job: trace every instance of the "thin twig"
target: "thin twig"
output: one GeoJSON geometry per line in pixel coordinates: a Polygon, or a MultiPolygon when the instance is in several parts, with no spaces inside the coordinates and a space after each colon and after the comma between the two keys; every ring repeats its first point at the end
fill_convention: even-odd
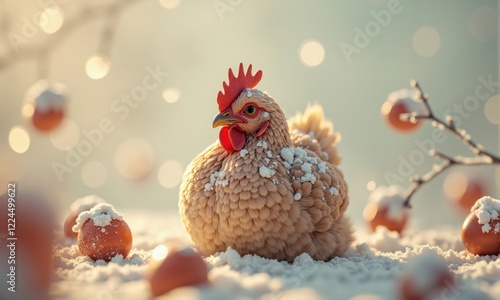
{"type": "Polygon", "coordinates": [[[84,24],[92,20],[108,16],[111,9],[116,15],[118,13],[132,4],[144,0],[122,0],[113,3],[93,6],[82,10],[75,16],[71,19],[65,21],[61,29],[47,37],[44,41],[33,46],[21,49],[17,53],[11,48],[8,53],[0,57],[0,70],[11,66],[20,61],[26,60],[38,57],[41,50],[50,51],[70,33],[84,24]]]}
{"type": "Polygon", "coordinates": [[[462,140],[467,147],[473,152],[475,156],[469,157],[455,156],[453,157],[433,149],[429,153],[430,156],[443,160],[441,164],[435,166],[429,171],[421,177],[412,178],[413,184],[406,192],[406,197],[404,203],[405,207],[411,207],[410,201],[413,195],[419,190],[421,186],[425,184],[452,166],[457,165],[471,166],[500,164],[500,157],[484,149],[483,147],[472,140],[470,135],[464,130],[457,128],[452,116],[446,116],[446,122],[436,117],[431,108],[428,102],[428,97],[423,91],[420,85],[417,81],[412,81],[411,85],[417,92],[418,97],[422,102],[427,110],[427,115],[411,115],[409,119],[418,120],[430,120],[441,130],[447,130],[455,135],[458,139],[462,140]]]}

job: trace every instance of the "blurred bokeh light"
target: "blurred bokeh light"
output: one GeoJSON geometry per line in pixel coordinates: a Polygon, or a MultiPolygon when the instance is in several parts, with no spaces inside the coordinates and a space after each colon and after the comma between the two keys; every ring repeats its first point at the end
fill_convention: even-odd
{"type": "Polygon", "coordinates": [[[299,53],[301,61],[305,65],[309,67],[313,67],[317,66],[323,62],[325,55],[325,51],[323,46],[320,42],[316,41],[307,41],[301,45],[299,53]]]}
{"type": "Polygon", "coordinates": [[[45,33],[50,34],[57,32],[62,26],[64,21],[64,16],[62,10],[57,7],[49,7],[45,9],[41,15],[40,22],[39,26],[45,33]]]}
{"type": "Polygon", "coordinates": [[[15,126],[10,130],[9,135],[9,144],[13,151],[19,153],[23,153],[27,151],[30,145],[30,137],[26,130],[23,127],[19,126],[15,126]]]}
{"type": "Polygon", "coordinates": [[[120,174],[126,178],[136,180],[146,177],[151,171],[154,166],[155,156],[154,150],[149,143],[141,139],[134,139],[125,140],[117,149],[115,155],[115,167],[120,174]]]}
{"type": "Polygon", "coordinates": [[[172,188],[178,186],[181,180],[184,170],[182,166],[179,162],[175,161],[166,161],[160,168],[158,174],[158,179],[161,185],[166,188],[172,188]]]}
{"type": "Polygon", "coordinates": [[[425,26],[418,29],[415,33],[413,37],[413,45],[414,49],[418,55],[425,57],[429,57],[433,55],[438,51],[440,47],[441,41],[439,33],[435,28],[429,26],[425,26]]]}
{"type": "Polygon", "coordinates": [[[104,77],[108,74],[110,67],[110,63],[108,58],[102,55],[95,55],[88,59],[87,63],[86,64],[86,72],[89,77],[93,79],[100,79],[104,77]]]}
{"type": "Polygon", "coordinates": [[[180,92],[178,89],[174,88],[167,88],[163,90],[162,95],[165,101],[169,103],[174,103],[178,101],[180,96],[180,92]]]}

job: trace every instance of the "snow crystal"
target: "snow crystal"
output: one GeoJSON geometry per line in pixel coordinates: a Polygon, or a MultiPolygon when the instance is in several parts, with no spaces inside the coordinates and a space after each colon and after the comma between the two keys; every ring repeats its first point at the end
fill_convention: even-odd
{"type": "Polygon", "coordinates": [[[224,179],[226,175],[226,171],[216,171],[210,175],[210,182],[205,184],[204,189],[205,191],[209,191],[214,190],[214,186],[220,186],[218,185],[226,186],[230,183],[228,179],[224,179]]]}
{"type": "Polygon", "coordinates": [[[492,229],[489,223],[484,224],[481,228],[483,233],[487,233],[492,229]]]}
{"type": "MultiPolygon", "coordinates": [[[[485,233],[490,232],[491,228],[489,222],[495,220],[499,220],[500,204],[500,200],[498,200],[488,196],[486,196],[476,201],[476,202],[471,209],[471,212],[475,212],[475,214],[478,219],[478,223],[482,225],[482,231],[485,233]]],[[[497,232],[497,226],[495,226],[495,232],[497,232]]]]}
{"type": "Polygon", "coordinates": [[[282,148],[280,152],[281,157],[285,160],[284,161],[288,163],[289,165],[293,163],[294,157],[294,153],[293,148],[282,148]]]}
{"type": "Polygon", "coordinates": [[[330,187],[329,191],[332,195],[337,196],[339,195],[339,193],[338,189],[334,187],[330,187]]]}
{"type": "Polygon", "coordinates": [[[247,97],[252,97],[252,95],[253,95],[251,90],[247,90],[247,97]]]}
{"type": "Polygon", "coordinates": [[[265,111],[265,112],[262,113],[262,116],[265,118],[269,117],[269,113],[265,111]]]}
{"type": "Polygon", "coordinates": [[[266,157],[267,158],[264,158],[265,163],[268,164],[270,161],[270,159],[266,157]]]}
{"type": "Polygon", "coordinates": [[[310,173],[303,174],[305,175],[300,178],[301,183],[302,182],[311,182],[313,184],[315,183],[317,179],[316,178],[314,174],[310,173]]]}
{"type": "Polygon", "coordinates": [[[298,192],[294,195],[294,199],[296,200],[300,200],[302,195],[300,194],[302,193],[298,192]]]}
{"type": "Polygon", "coordinates": [[[269,150],[266,152],[267,156],[267,157],[272,158],[273,156],[273,155],[272,151],[269,150]]]}
{"type": "Polygon", "coordinates": [[[269,178],[275,174],[275,171],[265,166],[261,166],[259,169],[259,172],[262,177],[264,177],[269,178]]]}
{"type": "Polygon", "coordinates": [[[73,226],[72,229],[74,232],[78,232],[82,227],[85,222],[91,218],[95,226],[103,227],[108,226],[113,219],[119,220],[123,220],[123,216],[115,211],[114,207],[110,204],[106,203],[102,203],[95,206],[88,211],[82,212],[78,217],[76,221],[76,225],[73,226]]]}
{"type": "Polygon", "coordinates": [[[266,141],[259,140],[259,142],[257,144],[258,147],[263,147],[261,148],[267,149],[268,147],[268,145],[266,141]]]}
{"type": "Polygon", "coordinates": [[[305,163],[301,166],[301,170],[306,173],[311,173],[312,171],[311,167],[313,166],[309,163],[305,163]]]}
{"type": "Polygon", "coordinates": [[[240,152],[240,156],[243,157],[245,157],[248,153],[249,152],[245,149],[242,149],[240,152]]]}
{"type": "Polygon", "coordinates": [[[320,162],[318,165],[318,173],[322,174],[325,173],[326,173],[326,162],[320,162]]]}

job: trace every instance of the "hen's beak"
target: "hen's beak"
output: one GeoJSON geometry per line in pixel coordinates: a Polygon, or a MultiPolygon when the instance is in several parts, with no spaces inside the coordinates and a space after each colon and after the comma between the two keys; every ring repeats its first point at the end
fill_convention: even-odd
{"type": "Polygon", "coordinates": [[[215,116],[214,120],[213,121],[213,128],[215,128],[219,126],[223,126],[232,125],[236,122],[241,122],[241,119],[238,118],[233,116],[227,111],[225,111],[215,116]]]}

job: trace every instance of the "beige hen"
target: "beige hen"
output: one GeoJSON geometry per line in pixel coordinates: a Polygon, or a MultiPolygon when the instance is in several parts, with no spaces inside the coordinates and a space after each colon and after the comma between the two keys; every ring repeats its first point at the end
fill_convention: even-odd
{"type": "Polygon", "coordinates": [[[207,148],[192,161],[185,172],[180,190],[180,212],[185,226],[198,250],[205,255],[224,251],[230,246],[242,255],[253,254],[272,259],[291,261],[300,254],[305,253],[318,260],[328,260],[343,254],[352,242],[352,225],[344,214],[348,204],[348,188],[342,173],[337,167],[340,161],[335,145],[340,136],[333,131],[333,124],[325,119],[322,108],[318,105],[308,106],[304,114],[298,114],[288,122],[279,104],[270,96],[254,88],[261,78],[262,72],[251,75],[251,64],[246,73],[241,63],[237,78],[229,69],[229,84],[224,83],[224,93],[219,92],[218,99],[220,113],[214,120],[213,127],[222,126],[218,141],[207,148]]]}

